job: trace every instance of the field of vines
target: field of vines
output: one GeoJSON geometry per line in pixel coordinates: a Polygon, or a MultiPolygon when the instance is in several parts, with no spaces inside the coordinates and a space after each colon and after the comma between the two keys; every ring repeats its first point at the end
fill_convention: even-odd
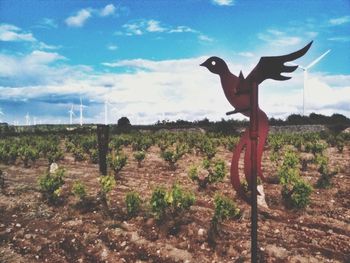
{"type": "MultiPolygon", "coordinates": [[[[240,137],[193,131],[163,131],[154,132],[143,131],[110,135],[107,159],[108,175],[102,177],[99,172],[97,134],[33,135],[13,136],[0,139],[0,262],[61,262],[157,262],[161,263],[180,262],[250,262],[250,206],[238,198],[230,183],[229,170],[233,150],[240,137]]],[[[261,195],[259,206],[259,253],[261,262],[350,262],[350,135],[346,133],[335,134],[323,132],[295,134],[282,133],[269,135],[262,161],[262,168],[266,181],[259,180],[261,195]]],[[[246,182],[242,176],[241,181],[247,192],[249,192],[246,182]]],[[[243,175],[243,154],[239,167],[243,175]]]]}

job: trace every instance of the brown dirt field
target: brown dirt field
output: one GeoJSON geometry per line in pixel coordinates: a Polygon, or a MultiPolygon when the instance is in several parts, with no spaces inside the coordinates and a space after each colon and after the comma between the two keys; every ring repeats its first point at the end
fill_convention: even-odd
{"type": "MultiPolygon", "coordinates": [[[[138,168],[129,148],[124,149],[128,156],[128,163],[121,173],[116,187],[109,195],[110,216],[105,213],[101,204],[96,198],[98,191],[98,166],[87,162],[74,162],[72,155],[66,154],[65,159],[58,164],[67,170],[64,187],[62,202],[56,205],[49,205],[42,197],[37,184],[38,177],[48,168],[45,160],[39,160],[32,168],[23,168],[22,164],[0,167],[6,174],[6,186],[0,194],[0,262],[61,262],[201,262],[250,262],[250,207],[236,198],[228,177],[222,183],[218,183],[203,191],[199,191],[197,185],[188,179],[187,172],[188,166],[193,163],[199,163],[203,158],[195,155],[186,155],[178,162],[178,168],[174,171],[169,170],[168,165],[159,156],[159,149],[153,145],[149,150],[142,167],[138,168]],[[128,220],[125,216],[125,194],[131,190],[139,191],[146,205],[155,186],[162,184],[168,187],[176,180],[196,194],[196,202],[181,220],[176,223],[170,218],[159,225],[144,208],[139,216],[128,220]],[[213,197],[217,191],[235,199],[242,212],[242,217],[237,220],[228,220],[222,224],[215,249],[208,245],[206,232],[208,231],[213,212],[213,197]],[[77,204],[78,200],[70,193],[72,185],[76,179],[80,179],[87,186],[90,202],[84,206],[77,204]]],[[[350,262],[350,152],[347,146],[341,155],[333,148],[327,149],[331,167],[340,166],[340,172],[332,179],[333,185],[330,189],[314,189],[311,198],[311,203],[306,209],[299,211],[286,209],[281,200],[281,185],[264,183],[264,188],[269,209],[260,209],[259,218],[259,244],[262,262],[350,262]]],[[[276,169],[268,159],[269,154],[267,150],[263,159],[264,174],[268,177],[276,174],[276,169]]],[[[311,165],[307,172],[301,173],[304,179],[314,184],[319,175],[311,165]]],[[[221,147],[217,156],[226,160],[229,167],[232,154],[221,147]]]]}

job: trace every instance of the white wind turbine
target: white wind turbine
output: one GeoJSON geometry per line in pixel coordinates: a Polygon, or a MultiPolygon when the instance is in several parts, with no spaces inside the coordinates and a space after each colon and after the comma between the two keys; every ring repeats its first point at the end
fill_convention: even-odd
{"type": "Polygon", "coordinates": [[[83,124],[83,108],[86,107],[88,107],[82,104],[82,100],[80,96],[80,126],[84,125],[83,124]]]}
{"type": "Polygon", "coordinates": [[[30,117],[28,111],[26,115],[25,114],[26,124],[27,126],[30,125],[30,117]]]}
{"type": "Polygon", "coordinates": [[[37,124],[36,120],[38,119],[35,117],[33,117],[33,125],[36,125],[37,124]]]}
{"type": "Polygon", "coordinates": [[[75,106],[71,105],[71,109],[67,112],[69,112],[70,120],[70,125],[72,125],[73,116],[76,116],[74,112],[74,107],[75,106]]]}
{"type": "MultiPolygon", "coordinates": [[[[301,65],[298,65],[303,71],[304,72],[304,76],[303,93],[303,117],[305,114],[305,90],[307,89],[308,75],[308,70],[316,64],[330,52],[331,51],[330,49],[328,50],[320,56],[314,60],[308,65],[305,67],[301,65]]],[[[292,63],[288,63],[291,64],[295,65],[297,64],[292,63]]]]}
{"type": "Polygon", "coordinates": [[[0,115],[5,116],[4,112],[3,114],[1,107],[0,109],[0,115]]]}

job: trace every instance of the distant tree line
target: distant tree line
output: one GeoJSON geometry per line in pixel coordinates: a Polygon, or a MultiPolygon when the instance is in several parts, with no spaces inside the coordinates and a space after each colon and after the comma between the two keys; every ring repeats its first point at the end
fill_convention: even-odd
{"type": "MultiPolygon", "coordinates": [[[[180,129],[201,128],[208,132],[228,134],[238,133],[241,128],[250,125],[248,120],[221,119],[220,121],[211,121],[207,118],[193,122],[184,120],[171,121],[167,120],[158,121],[154,124],[150,125],[133,125],[126,116],[119,118],[117,124],[109,125],[111,134],[141,130],[180,129]]],[[[308,116],[303,116],[299,114],[294,114],[290,115],[284,120],[280,119],[270,118],[269,122],[271,126],[300,125],[325,125],[333,131],[337,132],[341,131],[350,126],[350,119],[341,114],[334,114],[330,116],[326,116],[321,114],[312,113],[308,116]]],[[[13,126],[6,123],[0,123],[0,135],[33,134],[55,134],[78,133],[87,133],[94,132],[96,125],[92,124],[87,124],[82,126],[76,125],[46,125],[24,126],[13,126]]]]}

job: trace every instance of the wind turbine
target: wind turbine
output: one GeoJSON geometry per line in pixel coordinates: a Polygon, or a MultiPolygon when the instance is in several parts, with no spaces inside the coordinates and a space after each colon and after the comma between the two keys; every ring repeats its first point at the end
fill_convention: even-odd
{"type": "Polygon", "coordinates": [[[4,112],[3,114],[1,107],[0,110],[0,115],[1,115],[5,116],[4,112]]]}
{"type": "Polygon", "coordinates": [[[26,115],[25,114],[26,124],[27,126],[30,125],[30,117],[28,111],[26,115]]]}
{"type": "Polygon", "coordinates": [[[76,116],[73,109],[73,107],[75,106],[71,105],[71,109],[68,111],[70,115],[70,125],[72,125],[72,120],[73,116],[76,116]]]}
{"type": "MultiPolygon", "coordinates": [[[[305,67],[301,65],[297,65],[303,70],[304,74],[304,78],[303,91],[303,117],[305,114],[305,91],[307,87],[308,76],[308,72],[310,68],[314,66],[316,64],[328,54],[331,50],[330,49],[328,50],[320,56],[311,62],[310,64],[305,67]]],[[[291,64],[296,65],[293,63],[288,63],[291,64]]]]}
{"type": "Polygon", "coordinates": [[[38,124],[36,122],[37,118],[35,117],[33,117],[33,125],[34,125],[38,124]]]}
{"type": "Polygon", "coordinates": [[[80,126],[84,125],[83,124],[83,108],[86,107],[86,106],[82,104],[82,99],[80,96],[80,126]]]}

